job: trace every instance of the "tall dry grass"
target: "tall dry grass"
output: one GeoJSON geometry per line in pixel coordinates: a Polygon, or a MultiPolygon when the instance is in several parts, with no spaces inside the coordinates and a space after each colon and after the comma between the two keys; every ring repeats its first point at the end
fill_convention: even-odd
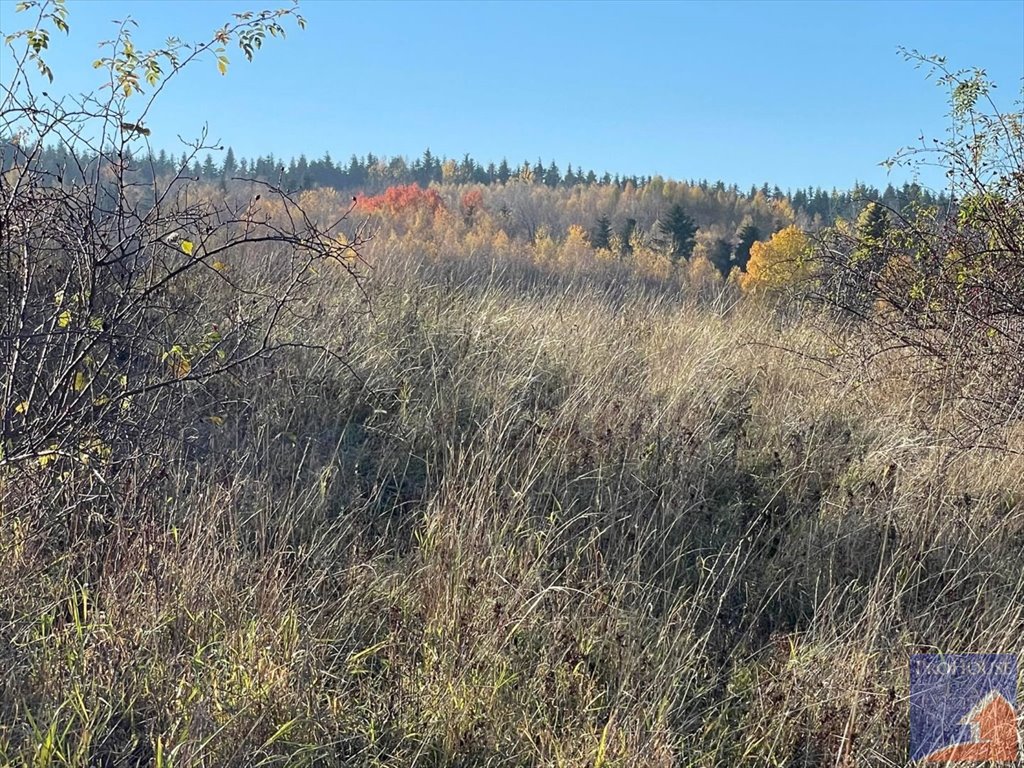
{"type": "Polygon", "coordinates": [[[674,285],[631,278],[611,268],[588,274],[544,275],[524,262],[428,258],[379,243],[365,297],[346,281],[326,279],[310,302],[316,325],[296,321],[288,333],[344,348],[350,368],[309,351],[291,351],[182,398],[196,417],[154,466],[118,474],[117,504],[86,468],[0,485],[0,763],[37,766],[562,765],[569,766],[906,765],[909,654],[920,650],[1024,652],[1024,435],[1007,424],[1008,451],[966,450],[944,437],[949,414],[919,394],[899,363],[878,355],[852,368],[811,316],[728,299],[697,301],[674,285]]]}

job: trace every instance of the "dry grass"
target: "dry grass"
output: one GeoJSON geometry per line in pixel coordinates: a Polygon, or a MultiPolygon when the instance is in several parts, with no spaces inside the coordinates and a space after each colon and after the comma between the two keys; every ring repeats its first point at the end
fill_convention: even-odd
{"type": "MultiPolygon", "coordinates": [[[[615,276],[544,281],[521,265],[431,264],[379,253],[366,313],[356,292],[341,284],[310,300],[323,306],[317,325],[292,332],[332,340],[345,349],[353,370],[298,351],[189,397],[203,410],[156,469],[118,477],[119,503],[111,504],[88,471],[2,486],[0,501],[0,762],[38,766],[563,765],[570,766],[905,765],[907,757],[907,656],[916,650],[1024,652],[1024,489],[1021,453],[963,450],[943,438],[939,419],[881,356],[859,371],[822,365],[784,349],[832,354],[811,320],[786,318],[763,306],[697,305],[670,289],[615,276]]],[[[1019,430],[1009,444],[1024,450],[1019,430]]]]}

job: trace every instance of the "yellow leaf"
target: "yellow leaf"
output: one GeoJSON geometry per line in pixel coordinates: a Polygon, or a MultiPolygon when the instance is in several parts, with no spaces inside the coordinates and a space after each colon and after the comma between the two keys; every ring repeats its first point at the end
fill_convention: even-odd
{"type": "Polygon", "coordinates": [[[194,243],[188,240],[183,240],[180,245],[183,252],[188,255],[192,255],[194,248],[194,243]]]}
{"type": "Polygon", "coordinates": [[[41,467],[45,467],[52,462],[55,461],[58,456],[57,449],[58,451],[58,446],[52,444],[49,449],[41,453],[38,458],[38,462],[41,467]]]}
{"type": "Polygon", "coordinates": [[[29,401],[23,401],[15,406],[15,412],[19,414],[23,414],[27,412],[29,405],[29,401]]]}
{"type": "Polygon", "coordinates": [[[220,272],[224,271],[228,265],[221,261],[217,260],[212,263],[212,268],[217,271],[220,272]]]}
{"type": "Polygon", "coordinates": [[[223,57],[218,57],[218,67],[219,71],[222,76],[227,74],[228,66],[228,60],[223,57]]]}
{"type": "Polygon", "coordinates": [[[191,370],[191,365],[189,360],[182,356],[171,361],[170,365],[172,373],[176,378],[181,379],[187,377],[191,370]]]}
{"type": "Polygon", "coordinates": [[[208,421],[216,426],[222,426],[225,421],[224,417],[217,415],[212,415],[208,417],[208,421]]]}
{"type": "Polygon", "coordinates": [[[69,326],[71,321],[72,316],[70,310],[63,310],[58,317],[58,324],[61,328],[65,328],[69,326]]]}
{"type": "Polygon", "coordinates": [[[86,388],[87,382],[85,376],[82,372],[76,372],[75,374],[73,386],[76,392],[80,392],[86,388]]]}

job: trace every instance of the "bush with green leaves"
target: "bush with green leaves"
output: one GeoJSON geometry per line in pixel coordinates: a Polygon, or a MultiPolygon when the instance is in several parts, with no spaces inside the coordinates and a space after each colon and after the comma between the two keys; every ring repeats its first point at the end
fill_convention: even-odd
{"type": "Polygon", "coordinates": [[[892,167],[944,169],[951,203],[948,207],[910,205],[898,211],[870,201],[855,225],[839,225],[823,232],[818,244],[819,258],[824,267],[820,296],[827,304],[861,320],[860,327],[877,333],[880,346],[912,355],[933,395],[953,398],[958,406],[979,416],[973,440],[981,437],[987,423],[1021,418],[1020,388],[1024,387],[1024,113],[1018,100],[1015,111],[1001,111],[993,97],[994,86],[981,69],[953,70],[942,57],[906,52],[906,58],[925,68],[941,87],[949,88],[952,126],[946,138],[922,139],[920,146],[905,148],[886,164],[892,167]]]}
{"type": "Polygon", "coordinates": [[[326,267],[355,277],[360,235],[341,232],[346,216],[326,224],[312,219],[288,191],[268,183],[240,179],[219,194],[188,174],[199,153],[219,149],[205,134],[185,148],[178,173],[162,179],[146,169],[152,154],[147,117],[169,82],[189,67],[212,60],[222,76],[228,69],[227,47],[236,44],[249,60],[268,37],[284,37],[287,24],[306,24],[295,8],[239,14],[205,40],[191,44],[171,37],[164,47],[143,52],[133,42],[134,21],[124,20],[94,66],[103,73],[106,85],[82,97],[53,96],[55,75],[45,57],[56,36],[69,33],[69,15],[62,0],[19,3],[19,12],[34,15],[28,29],[5,36],[10,65],[0,101],[0,259],[4,273],[0,282],[0,420],[0,470],[6,474],[49,468],[84,467],[101,479],[124,461],[159,451],[163,437],[177,437],[177,428],[215,381],[284,347],[317,346],[316,341],[282,329],[301,325],[311,285],[326,267]],[[44,150],[63,159],[58,169],[42,161],[44,150]]]}

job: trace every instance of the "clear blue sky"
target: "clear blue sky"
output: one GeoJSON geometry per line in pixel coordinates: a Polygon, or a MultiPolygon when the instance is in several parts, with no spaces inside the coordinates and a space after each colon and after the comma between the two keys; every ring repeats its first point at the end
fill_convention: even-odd
{"type": "MultiPolygon", "coordinates": [[[[282,41],[271,41],[251,65],[232,50],[229,76],[220,78],[212,60],[172,87],[150,123],[154,146],[175,150],[177,134],[193,136],[208,122],[211,132],[243,157],[260,154],[321,156],[327,150],[337,160],[356,154],[419,156],[428,145],[435,154],[461,157],[466,151],[480,162],[544,158],[614,173],[717,179],[745,186],[766,181],[788,189],[812,185],[848,187],[856,180],[883,186],[890,177],[876,164],[923,133],[940,137],[948,124],[944,93],[897,54],[898,45],[945,55],[954,66],[982,66],[997,83],[1003,108],[1012,108],[1024,75],[1024,0],[953,2],[896,2],[348,3],[308,0],[300,6],[310,25],[282,41]]],[[[210,35],[233,11],[266,7],[256,2],[67,0],[72,35],[53,39],[54,92],[81,92],[101,82],[91,65],[98,41],[113,35],[112,20],[129,14],[140,23],[137,43],[158,45],[170,34],[194,41],[210,35]]],[[[0,0],[0,28],[7,34],[23,23],[11,0],[0,0]]]]}

